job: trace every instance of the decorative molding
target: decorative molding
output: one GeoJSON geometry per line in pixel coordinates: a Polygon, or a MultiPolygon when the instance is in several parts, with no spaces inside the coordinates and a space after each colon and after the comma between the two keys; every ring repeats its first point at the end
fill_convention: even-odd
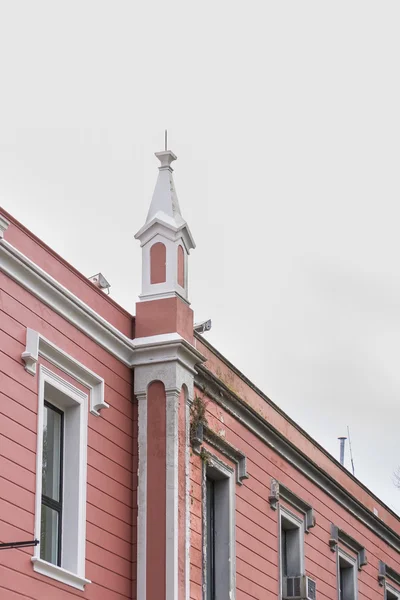
{"type": "Polygon", "coordinates": [[[357,554],[357,560],[358,570],[361,570],[363,566],[368,564],[365,548],[358,542],[344,531],[333,524],[331,524],[331,537],[329,540],[329,545],[332,551],[332,552],[336,552],[338,548],[338,544],[341,543],[345,545],[355,553],[357,554]]]}
{"type": "Polygon", "coordinates": [[[400,574],[384,562],[380,560],[379,565],[378,582],[381,587],[385,585],[387,577],[397,585],[400,586],[400,574]]]}
{"type": "Polygon", "coordinates": [[[134,348],[130,339],[125,336],[67,289],[10,244],[0,237],[0,269],[51,308],[123,363],[128,366],[132,364],[134,348]]]}
{"type": "Polygon", "coordinates": [[[146,365],[151,365],[164,364],[177,361],[181,365],[190,372],[192,376],[196,373],[195,366],[205,361],[205,357],[198,351],[190,343],[177,333],[169,333],[165,334],[133,339],[132,346],[134,350],[133,358],[130,366],[135,368],[146,365]]]}
{"type": "MultiPolygon", "coordinates": [[[[145,338],[129,339],[68,290],[0,236],[0,269],[35,296],[68,321],[116,358],[130,368],[158,362],[177,360],[194,373],[194,367],[197,363],[205,361],[205,357],[188,342],[178,334],[167,334],[145,338]]],[[[34,365],[29,355],[25,355],[28,372],[32,372],[34,365]]]]}
{"type": "Polygon", "coordinates": [[[90,390],[90,412],[96,416],[100,416],[100,410],[109,406],[104,399],[104,380],[81,363],[66,353],[33,329],[27,328],[26,344],[26,348],[21,357],[25,365],[25,370],[35,377],[38,358],[41,356],[68,374],[81,383],[90,390]]]}
{"type": "Polygon", "coordinates": [[[353,496],[332,477],[323,470],[278,431],[257,412],[247,404],[221,381],[203,366],[199,366],[195,379],[195,384],[199,389],[206,390],[208,396],[280,456],[326,493],[330,497],[393,548],[400,553],[400,535],[392,529],[353,496]]]}
{"type": "MultiPolygon", "coordinates": [[[[88,395],[43,365],[40,365],[39,376],[37,422],[37,430],[42,431],[43,427],[45,398],[60,409],[65,414],[64,429],[64,445],[63,454],[67,457],[64,461],[64,477],[68,481],[69,493],[63,497],[64,514],[61,567],[49,563],[41,559],[39,546],[35,546],[32,562],[33,570],[61,582],[82,590],[89,581],[85,577],[86,523],[87,454],[88,416],[88,395]]],[[[37,435],[36,464],[35,517],[35,537],[41,540],[42,481],[43,435],[37,435]]]]}
{"type": "Polygon", "coordinates": [[[4,233],[7,229],[10,223],[9,222],[6,218],[1,215],[0,216],[0,239],[3,239],[4,235],[4,233]]]}
{"type": "Polygon", "coordinates": [[[246,455],[232,445],[225,439],[220,436],[206,425],[202,424],[199,424],[194,435],[191,440],[192,446],[195,453],[200,455],[203,450],[206,450],[202,444],[204,441],[234,463],[236,467],[236,481],[239,485],[243,485],[243,480],[249,478],[246,465],[246,455]]]}
{"type": "Polygon", "coordinates": [[[305,533],[309,533],[309,529],[315,526],[316,522],[312,506],[310,505],[298,496],[287,487],[274,478],[271,478],[271,485],[269,499],[270,504],[272,509],[276,511],[279,500],[282,499],[303,514],[304,514],[304,529],[305,533]]]}

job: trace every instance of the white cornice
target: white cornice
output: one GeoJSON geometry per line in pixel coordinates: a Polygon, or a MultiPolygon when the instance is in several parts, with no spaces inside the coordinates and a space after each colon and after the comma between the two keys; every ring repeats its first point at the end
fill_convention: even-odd
{"type": "MultiPolygon", "coordinates": [[[[0,239],[0,269],[26,289],[67,320],[128,367],[134,367],[145,364],[176,360],[194,373],[194,365],[204,362],[205,358],[188,342],[178,334],[167,334],[145,338],[129,339],[63,286],[4,239],[0,239]]],[[[35,342],[37,349],[32,351],[28,345],[23,357],[28,372],[34,373],[38,353],[48,358],[45,353],[52,343],[40,336],[35,342]]]]}
{"type": "Polygon", "coordinates": [[[166,363],[176,361],[189,370],[194,375],[196,371],[194,366],[205,361],[205,357],[188,342],[177,333],[154,335],[156,336],[137,338],[131,342],[135,350],[132,366],[136,367],[149,364],[166,363]]]}
{"type": "Polygon", "coordinates": [[[10,244],[3,239],[0,239],[0,269],[76,327],[126,365],[131,366],[133,358],[132,340],[125,336],[67,289],[10,244]]]}

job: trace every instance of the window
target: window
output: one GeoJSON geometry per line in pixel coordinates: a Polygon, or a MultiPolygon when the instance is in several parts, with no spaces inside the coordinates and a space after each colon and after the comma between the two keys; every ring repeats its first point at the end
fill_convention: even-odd
{"type": "Polygon", "coordinates": [[[215,527],[215,483],[212,479],[206,478],[206,524],[207,522],[206,530],[207,572],[207,600],[215,600],[215,548],[216,544],[215,527]]]}
{"type": "Polygon", "coordinates": [[[82,590],[89,581],[85,577],[86,513],[86,476],[88,395],[41,364],[39,378],[38,419],[38,433],[36,492],[35,517],[35,536],[41,543],[35,548],[32,560],[34,570],[42,574],[82,590]]]}
{"type": "Polygon", "coordinates": [[[339,600],[355,600],[357,596],[357,577],[356,560],[343,552],[340,548],[338,551],[338,576],[339,600]]]}
{"type": "Polygon", "coordinates": [[[385,588],[385,600],[400,600],[400,592],[386,583],[385,588]]]}
{"type": "Polygon", "coordinates": [[[203,523],[204,547],[205,553],[203,557],[204,570],[203,575],[205,582],[206,600],[218,600],[222,598],[235,598],[235,567],[234,544],[234,471],[211,454],[208,463],[204,467],[205,487],[205,497],[203,501],[203,523]]]}
{"type": "Polygon", "coordinates": [[[60,410],[45,401],[44,406],[42,453],[42,495],[41,518],[40,558],[50,563],[61,566],[62,531],[62,508],[63,486],[63,435],[64,413],[60,410]]]}
{"type": "Polygon", "coordinates": [[[281,578],[292,577],[296,577],[302,575],[304,571],[304,548],[303,521],[288,511],[280,507],[280,540],[281,578]]]}

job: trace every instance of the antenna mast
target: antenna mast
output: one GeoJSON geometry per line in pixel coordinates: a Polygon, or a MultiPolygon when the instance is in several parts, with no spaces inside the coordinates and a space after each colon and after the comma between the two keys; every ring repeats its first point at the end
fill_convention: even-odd
{"type": "Polygon", "coordinates": [[[349,427],[348,425],[347,428],[348,434],[349,446],[351,461],[353,477],[354,475],[355,477],[355,473],[354,464],[352,452],[351,441],[349,427]]]}

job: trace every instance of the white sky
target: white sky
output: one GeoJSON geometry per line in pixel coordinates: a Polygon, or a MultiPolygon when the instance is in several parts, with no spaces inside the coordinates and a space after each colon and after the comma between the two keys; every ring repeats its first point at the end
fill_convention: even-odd
{"type": "Polygon", "coordinates": [[[101,271],[112,284],[112,297],[132,312],[140,289],[140,249],[133,237],[144,221],[157,176],[157,163],[152,153],[163,148],[163,128],[169,128],[170,148],[176,153],[175,180],[181,208],[198,245],[190,260],[191,298],[197,321],[211,316],[214,325],[207,338],[273,400],[336,457],[339,453],[338,438],[350,424],[356,475],[390,506],[400,512],[400,493],[392,485],[392,473],[400,463],[399,441],[400,352],[399,179],[400,140],[399,28],[400,4],[396,1],[208,1],[40,1],[0,1],[0,204],[86,275],[101,271]]]}

